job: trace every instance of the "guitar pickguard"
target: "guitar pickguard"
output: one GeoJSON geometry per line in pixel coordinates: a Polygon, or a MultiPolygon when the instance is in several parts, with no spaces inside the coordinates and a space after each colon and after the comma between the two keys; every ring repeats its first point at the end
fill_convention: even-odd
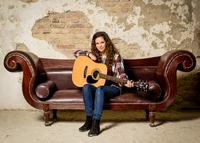
{"type": "Polygon", "coordinates": [[[87,75],[87,80],[86,78],[87,83],[92,84],[94,84],[98,82],[98,80],[94,80],[90,74],[88,77],[87,75]]]}

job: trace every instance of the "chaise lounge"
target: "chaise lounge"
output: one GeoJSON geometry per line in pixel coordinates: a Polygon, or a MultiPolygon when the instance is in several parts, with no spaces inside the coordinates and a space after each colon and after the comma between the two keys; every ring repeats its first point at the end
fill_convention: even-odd
{"type": "MultiPolygon", "coordinates": [[[[19,51],[12,51],[7,54],[4,60],[4,65],[7,70],[11,72],[18,72],[23,71],[23,79],[22,86],[23,96],[30,105],[35,108],[44,111],[44,115],[45,125],[47,126],[51,125],[50,118],[50,110],[53,110],[53,118],[57,118],[57,110],[84,110],[84,104],[82,98],[81,87],[75,86],[72,80],[72,72],[75,59],[58,59],[42,58],[30,52],[19,51]]],[[[172,103],[176,95],[177,89],[177,70],[188,72],[192,71],[196,65],[196,60],[194,56],[191,52],[184,50],[172,50],[160,56],[141,59],[124,59],[125,68],[129,78],[135,81],[146,81],[149,85],[147,92],[141,91],[134,88],[129,89],[127,88],[123,94],[105,103],[104,108],[111,110],[142,110],[146,111],[146,116],[150,121],[150,126],[152,127],[157,126],[154,124],[155,116],[155,112],[167,108],[172,103]]]]}

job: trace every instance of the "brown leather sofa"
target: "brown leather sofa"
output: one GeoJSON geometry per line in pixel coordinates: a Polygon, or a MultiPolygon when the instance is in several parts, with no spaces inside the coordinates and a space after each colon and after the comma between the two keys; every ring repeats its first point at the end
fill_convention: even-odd
{"type": "MultiPolygon", "coordinates": [[[[72,72],[74,60],[62,59],[53,59],[41,58],[31,52],[17,51],[11,51],[6,56],[4,60],[4,65],[7,70],[11,72],[16,72],[23,71],[23,79],[22,88],[24,97],[29,104],[33,107],[44,111],[45,126],[51,125],[50,118],[50,110],[53,110],[53,118],[56,118],[57,110],[65,109],[66,110],[84,110],[84,104],[82,98],[81,88],[74,85],[72,81],[72,72]]],[[[155,111],[157,111],[168,107],[173,101],[176,95],[177,89],[177,70],[188,72],[192,71],[196,65],[196,60],[194,56],[191,52],[184,50],[174,50],[165,53],[161,56],[141,59],[124,59],[125,68],[129,78],[135,81],[141,80],[149,82],[149,87],[147,92],[139,91],[134,88],[129,89],[125,89],[123,94],[105,103],[105,109],[116,110],[142,110],[146,111],[146,116],[150,121],[150,126],[155,126],[154,122],[155,118],[155,111]]]]}

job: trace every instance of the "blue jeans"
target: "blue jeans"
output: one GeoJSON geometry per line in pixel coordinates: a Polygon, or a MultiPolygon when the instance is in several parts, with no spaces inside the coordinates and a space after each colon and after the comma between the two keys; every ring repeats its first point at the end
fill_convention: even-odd
{"type": "Polygon", "coordinates": [[[104,101],[106,101],[119,95],[120,93],[120,89],[116,87],[112,86],[102,86],[96,87],[90,84],[85,84],[82,89],[84,105],[85,105],[85,110],[86,116],[90,116],[94,118],[92,119],[99,120],[101,119],[101,117],[104,104],[104,101]],[[94,108],[94,112],[93,114],[93,110],[94,108]]]}

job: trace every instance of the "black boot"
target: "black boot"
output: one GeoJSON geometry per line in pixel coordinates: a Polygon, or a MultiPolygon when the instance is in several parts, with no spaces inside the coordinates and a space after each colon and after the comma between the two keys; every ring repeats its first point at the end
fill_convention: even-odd
{"type": "Polygon", "coordinates": [[[100,125],[100,120],[93,120],[91,129],[88,133],[88,135],[89,137],[96,136],[100,133],[100,127],[99,123],[100,125]]]}
{"type": "Polygon", "coordinates": [[[79,131],[82,132],[86,131],[91,129],[92,123],[92,117],[90,116],[86,116],[86,120],[83,126],[79,128],[79,131]]]}

